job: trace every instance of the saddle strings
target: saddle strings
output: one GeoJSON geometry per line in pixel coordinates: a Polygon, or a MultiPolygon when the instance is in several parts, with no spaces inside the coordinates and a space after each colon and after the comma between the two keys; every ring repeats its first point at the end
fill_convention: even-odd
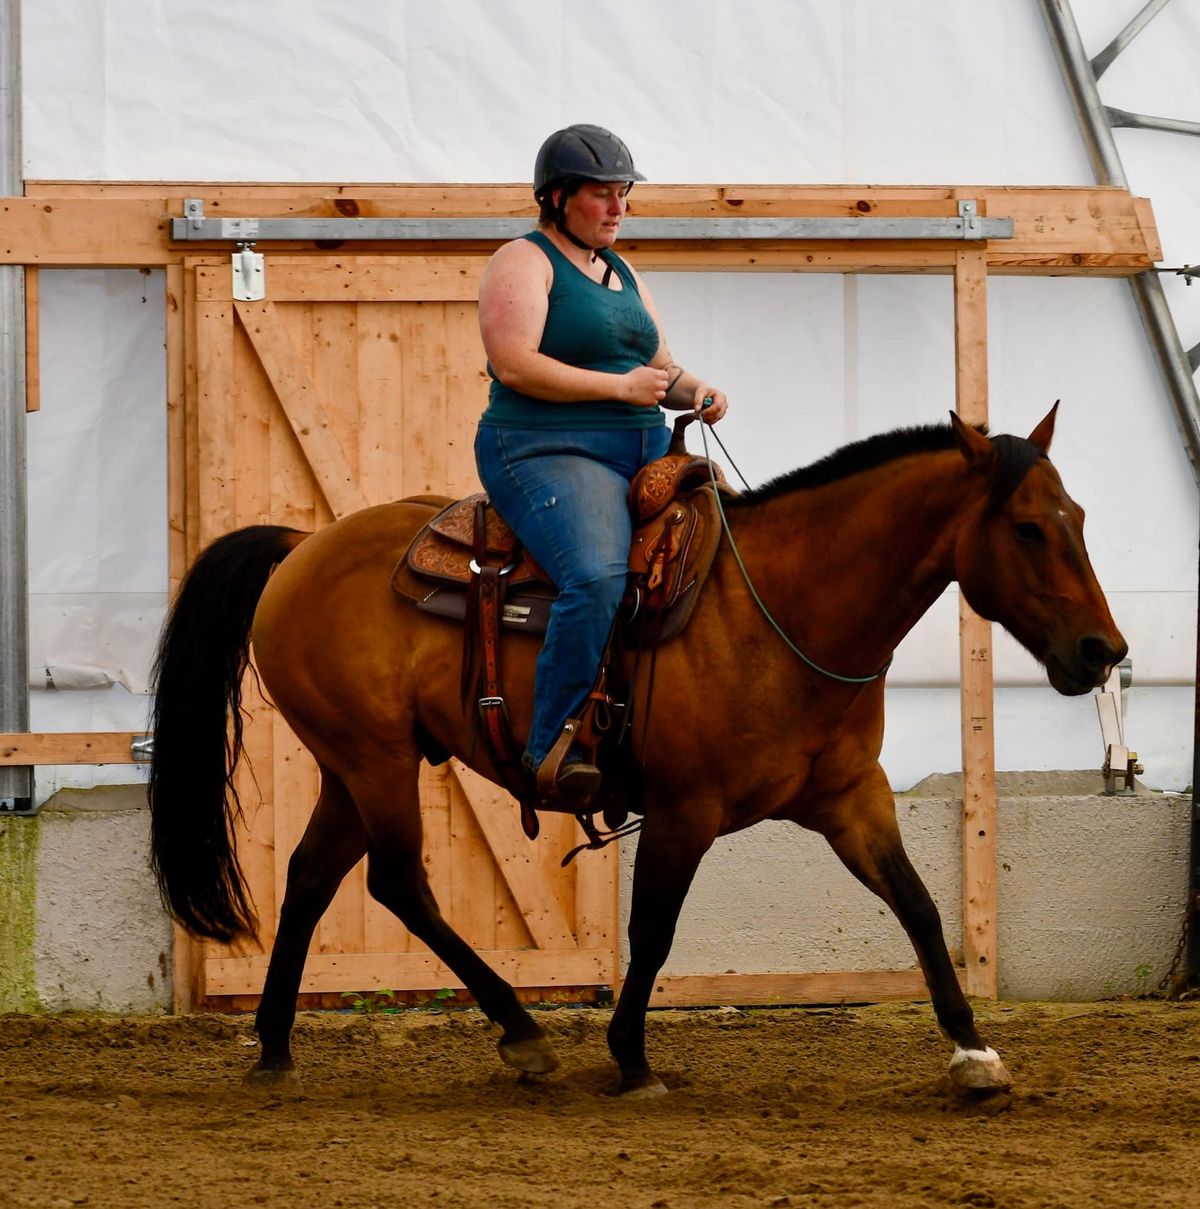
{"type": "MultiPolygon", "coordinates": [[[[844,676],[827,670],[808,657],[787,635],[760,598],[745,566],[730,529],[719,491],[708,444],[708,433],[710,426],[701,419],[700,426],[705,456],[717,509],[725,536],[750,593],[765,618],[790,650],[810,668],[826,678],[845,684],[868,684],[880,679],[892,664],[892,657],[874,674],[861,677],[844,676]]],[[[750,489],[744,476],[733,462],[719,436],[713,431],[713,437],[746,489],[750,489]]]]}

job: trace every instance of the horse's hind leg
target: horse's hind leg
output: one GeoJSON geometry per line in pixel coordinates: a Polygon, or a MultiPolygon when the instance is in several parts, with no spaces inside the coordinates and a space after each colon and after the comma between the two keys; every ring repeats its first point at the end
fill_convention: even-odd
{"type": "Polygon", "coordinates": [[[292,1070],[290,1039],[304,964],[315,927],[329,906],[342,880],[366,852],[367,840],[354,803],[342,782],[323,768],[320,797],[301,840],[289,861],[284,899],[256,1021],[261,1047],[260,1060],[248,1077],[254,1081],[279,1079],[292,1070]]]}
{"type": "Polygon", "coordinates": [[[373,897],[399,917],[404,926],[460,978],[489,1019],[504,1029],[498,1047],[503,1061],[527,1073],[549,1073],[559,1064],[543,1031],[520,1004],[511,986],[496,974],[444,920],[431,889],[422,859],[422,830],[418,798],[416,758],[400,768],[394,755],[391,761],[374,766],[351,786],[368,833],[367,888],[373,897]]]}
{"type": "Polygon", "coordinates": [[[848,869],[891,908],[911,940],[929,988],[937,1021],[956,1046],[949,1073],[954,1084],[971,1090],[998,1090],[1009,1086],[1009,1075],[997,1054],[983,1043],[975,1026],[973,1014],[959,984],[944,939],[939,911],[905,852],[895,817],[894,799],[883,772],[878,768],[869,783],[842,797],[823,812],[820,830],[848,869]]]}

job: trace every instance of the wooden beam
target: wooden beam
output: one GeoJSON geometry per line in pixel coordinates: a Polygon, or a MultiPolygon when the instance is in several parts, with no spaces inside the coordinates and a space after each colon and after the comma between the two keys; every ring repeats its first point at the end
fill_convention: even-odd
{"type": "MultiPolygon", "coordinates": [[[[399,986],[412,990],[462,989],[463,981],[426,949],[409,952],[354,954],[308,954],[300,991],[306,993],[375,990],[399,986]]],[[[500,976],[514,986],[580,986],[609,985],[611,950],[530,950],[524,952],[479,950],[479,955],[500,976]]],[[[209,957],[204,963],[204,993],[212,996],[254,994],[261,992],[269,957],[256,955],[209,957]]]]}
{"type": "Polygon", "coordinates": [[[62,764],[133,764],[141,762],[134,759],[131,752],[131,744],[134,739],[145,737],[142,732],[57,732],[53,733],[0,733],[0,765],[32,766],[62,764]]]}
{"type": "MultiPolygon", "coordinates": [[[[655,981],[649,1007],[747,1006],[765,1006],[807,1003],[864,1003],[888,1000],[928,1000],[929,992],[920,970],[895,971],[698,975],[661,977],[655,981]]],[[[959,969],[958,974],[961,983],[965,973],[959,969]]]]}
{"type": "MultiPolygon", "coordinates": [[[[968,993],[993,998],[998,994],[996,898],[996,801],[994,755],[992,641],[991,624],[974,613],[959,590],[962,763],[963,767],[963,902],[964,960],[968,993]]],[[[987,314],[987,264],[982,250],[959,251],[955,274],[956,411],[969,424],[985,423],[988,417],[987,314]]]]}
{"type": "MultiPolygon", "coordinates": [[[[487,263],[486,253],[473,255],[407,256],[342,256],[332,259],[285,253],[272,254],[267,265],[267,296],[273,303],[368,302],[477,302],[479,280],[487,263]],[[277,271],[282,264],[287,272],[277,271]]],[[[229,261],[206,257],[203,267],[208,271],[197,274],[197,297],[201,302],[231,297],[229,261]]]]}
{"type": "Polygon", "coordinates": [[[324,497],[335,517],[340,518],[367,507],[368,503],[357,482],[357,477],[342,447],[325,406],[312,382],[273,302],[265,300],[257,302],[234,302],[235,311],[262,365],[324,497]]]}
{"type": "MultiPolygon", "coordinates": [[[[26,182],[26,197],[6,199],[0,205],[0,263],[119,267],[165,265],[205,251],[230,252],[228,246],[170,242],[170,217],[182,216],[185,197],[201,197],[212,217],[516,217],[535,218],[535,208],[526,185],[236,185],[211,183],[105,184],[82,182],[26,182]]],[[[631,213],[638,217],[905,217],[953,216],[957,198],[974,197],[985,216],[1013,218],[1014,239],[989,242],[986,252],[990,271],[1025,274],[1124,276],[1149,269],[1163,255],[1148,202],[1113,187],[875,186],[643,185],[633,194],[631,213]]],[[[927,263],[928,244],[877,261],[861,247],[839,249],[826,243],[788,242],[781,250],[728,242],[678,247],[660,267],[771,269],[782,271],[857,272],[954,271],[945,254],[955,243],[940,244],[942,255],[927,263]]],[[[392,243],[355,245],[354,252],[450,253],[455,249],[444,244],[422,246],[392,243]]],[[[314,256],[340,256],[346,249],[320,249],[311,242],[270,245],[273,251],[299,250],[314,256]]],[[[473,254],[487,254],[494,245],[482,242],[467,247],[473,254]]]]}
{"type": "Polygon", "coordinates": [[[40,411],[40,291],[39,270],[35,267],[27,267],[24,274],[25,324],[25,407],[27,412],[40,411]]]}

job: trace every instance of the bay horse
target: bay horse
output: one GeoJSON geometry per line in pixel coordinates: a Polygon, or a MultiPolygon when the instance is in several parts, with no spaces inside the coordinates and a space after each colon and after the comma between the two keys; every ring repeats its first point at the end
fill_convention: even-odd
{"type": "MultiPolygon", "coordinates": [[[[725,503],[727,532],[685,633],[658,650],[651,726],[631,728],[643,787],[643,826],[636,856],[629,931],[630,961],[607,1035],[625,1096],[650,1096],[666,1090],[646,1060],[643,1026],[653,983],[668,955],[679,914],[697,866],[716,838],[765,820],[789,820],[824,836],[848,869],[892,909],[914,945],[940,1027],[954,1045],[950,1079],[962,1087],[997,1090],[1010,1081],[999,1056],[981,1040],[944,942],[938,911],[904,851],[880,754],[884,721],[884,674],[894,648],[953,580],[978,614],[1002,625],[1044,665],[1053,688],[1080,695],[1102,684],[1126,650],[1085,551],[1082,515],[1048,458],[1057,404],[1027,438],[988,435],[959,421],[872,436],[725,503]],[[769,625],[743,574],[780,631],[769,625]]],[[[418,765],[450,755],[497,781],[460,703],[461,627],[424,613],[389,589],[391,573],[411,538],[440,506],[426,497],[364,509],[310,535],[271,525],[230,532],[203,551],[187,576],[165,626],[156,662],[155,745],[149,786],[154,867],[169,913],[192,934],[223,941],[254,934],[255,918],[235,852],[233,771],[241,748],[240,686],[251,648],[268,695],[320,766],[321,786],[313,814],[288,866],[286,889],[256,1022],[261,1048],[254,1078],[285,1078],[294,1069],[289,1044],[303,967],[315,928],[344,877],[365,855],[368,891],[456,974],[501,1033],[499,1055],[519,1071],[545,1073],[558,1065],[548,1040],[513,991],[442,918],[423,865],[418,765]]],[[[514,736],[523,737],[529,724],[536,638],[506,637],[507,692],[514,736]]]]}

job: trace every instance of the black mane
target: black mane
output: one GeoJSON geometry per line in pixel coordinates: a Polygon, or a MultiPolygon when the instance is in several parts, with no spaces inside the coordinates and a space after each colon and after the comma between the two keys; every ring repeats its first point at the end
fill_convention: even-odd
{"type": "MultiPolygon", "coordinates": [[[[902,428],[872,436],[846,445],[811,464],[781,475],[756,488],[745,491],[739,499],[740,503],[758,503],[799,491],[820,487],[907,456],[955,449],[956,442],[952,426],[947,423],[902,428]]],[[[1045,455],[1026,440],[1006,435],[991,438],[998,461],[990,504],[996,508],[1014,490],[1031,466],[1045,455]]],[[[986,435],[987,425],[979,425],[977,430],[986,435]]]]}

